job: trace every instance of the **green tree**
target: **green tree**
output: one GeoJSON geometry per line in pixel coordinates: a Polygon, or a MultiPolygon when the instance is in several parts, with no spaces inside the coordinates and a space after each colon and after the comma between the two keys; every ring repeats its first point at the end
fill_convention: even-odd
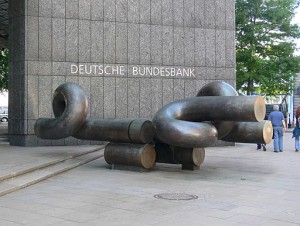
{"type": "Polygon", "coordinates": [[[6,48],[0,50],[0,91],[7,91],[8,89],[8,74],[9,62],[9,58],[8,49],[6,48]]]}
{"type": "Polygon", "coordinates": [[[248,95],[254,92],[261,94],[265,94],[269,96],[275,96],[279,94],[289,94],[294,88],[294,80],[296,73],[300,72],[300,57],[294,55],[296,47],[292,40],[300,37],[300,30],[299,26],[291,23],[291,21],[294,16],[295,10],[300,5],[300,0],[236,0],[236,40],[237,88],[247,92],[248,95]]]}

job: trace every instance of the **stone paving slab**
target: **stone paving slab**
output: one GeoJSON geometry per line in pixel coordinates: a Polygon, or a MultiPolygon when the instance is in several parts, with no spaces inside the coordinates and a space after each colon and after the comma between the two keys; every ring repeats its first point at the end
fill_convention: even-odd
{"type": "MultiPolygon", "coordinates": [[[[180,165],[159,164],[150,172],[127,170],[112,170],[102,158],[19,191],[0,197],[0,225],[130,225],[223,225],[278,225],[283,226],[300,225],[300,176],[299,172],[300,164],[300,154],[294,151],[294,141],[291,137],[291,133],[284,133],[284,153],[273,153],[272,144],[267,144],[267,152],[256,150],[256,144],[237,144],[233,147],[206,148],[206,159],[200,170],[192,171],[182,171],[180,165]],[[153,196],[164,193],[171,194],[175,193],[195,195],[199,198],[192,200],[170,200],[158,199],[153,196]]],[[[59,152],[59,147],[48,147],[45,153],[42,147],[40,151],[28,151],[26,157],[21,157],[25,150],[18,155],[13,150],[13,154],[16,158],[30,161],[36,158],[52,158],[50,153],[58,153],[65,156],[64,147],[59,152]]],[[[9,159],[8,149],[3,151],[1,146],[1,153],[9,159]]],[[[0,161],[5,162],[1,157],[0,161]]]]}

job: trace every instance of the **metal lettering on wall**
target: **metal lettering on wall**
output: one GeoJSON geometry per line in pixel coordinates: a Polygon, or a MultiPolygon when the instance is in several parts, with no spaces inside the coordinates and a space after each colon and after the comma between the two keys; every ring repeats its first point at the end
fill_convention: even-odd
{"type": "Polygon", "coordinates": [[[71,68],[71,74],[89,75],[91,74],[100,75],[116,75],[125,76],[127,72],[127,74],[131,74],[134,76],[152,76],[154,77],[158,76],[163,77],[176,77],[180,78],[185,77],[191,77],[191,78],[195,77],[195,68],[186,68],[178,67],[180,68],[170,67],[166,67],[144,66],[132,66],[129,68],[123,65],[108,65],[98,64],[100,65],[94,64],[81,64],[77,65],[72,63],[71,68]]]}

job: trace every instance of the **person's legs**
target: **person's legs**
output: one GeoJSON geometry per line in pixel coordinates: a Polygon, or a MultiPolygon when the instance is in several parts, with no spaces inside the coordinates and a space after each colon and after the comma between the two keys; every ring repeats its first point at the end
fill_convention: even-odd
{"type": "Polygon", "coordinates": [[[280,136],[279,134],[279,140],[278,138],[279,145],[279,149],[281,153],[283,150],[283,136],[280,136]]]}
{"type": "Polygon", "coordinates": [[[261,148],[261,144],[257,144],[257,150],[260,150],[261,148]]]}
{"type": "Polygon", "coordinates": [[[279,138],[278,127],[274,127],[274,131],[273,129],[274,133],[274,138],[273,142],[274,146],[274,152],[278,152],[279,150],[279,138]]]}
{"type": "Polygon", "coordinates": [[[279,151],[282,152],[283,150],[283,127],[279,127],[278,129],[278,133],[279,141],[278,139],[279,145],[279,151]]]}
{"type": "Polygon", "coordinates": [[[299,137],[295,137],[295,151],[298,152],[299,150],[299,137]]]}

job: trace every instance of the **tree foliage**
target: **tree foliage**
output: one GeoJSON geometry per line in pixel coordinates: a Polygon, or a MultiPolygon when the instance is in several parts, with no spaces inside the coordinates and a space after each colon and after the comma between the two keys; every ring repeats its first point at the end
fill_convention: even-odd
{"type": "Polygon", "coordinates": [[[300,37],[300,30],[299,26],[291,23],[292,18],[294,17],[295,9],[299,6],[300,0],[236,0],[236,47],[237,79],[237,88],[247,92],[247,96],[253,92],[270,96],[274,96],[280,94],[288,94],[293,90],[295,77],[296,73],[300,72],[300,57],[294,55],[296,47],[292,40],[300,37]]]}
{"type": "Polygon", "coordinates": [[[9,58],[8,49],[5,48],[0,50],[0,91],[7,91],[8,89],[8,80],[9,58]]]}

